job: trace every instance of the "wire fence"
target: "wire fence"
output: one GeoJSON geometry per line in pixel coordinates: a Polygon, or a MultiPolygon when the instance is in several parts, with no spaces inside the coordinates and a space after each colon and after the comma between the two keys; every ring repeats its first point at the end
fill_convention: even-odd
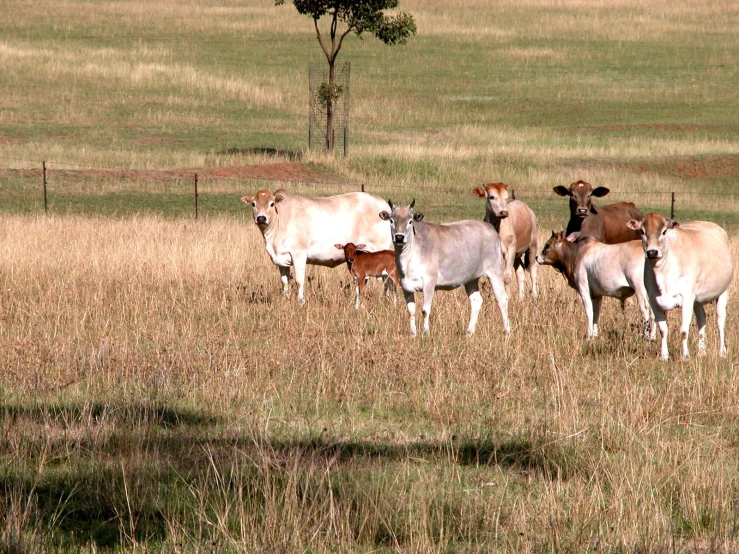
{"type": "MultiPolygon", "coordinates": [[[[271,189],[276,183],[287,184],[297,194],[326,195],[357,191],[370,192],[384,197],[420,195],[448,208],[479,205],[479,201],[472,198],[472,185],[437,185],[405,186],[355,182],[323,176],[312,177],[284,170],[286,166],[294,168],[303,167],[298,163],[284,163],[226,168],[174,169],[149,169],[82,164],[55,160],[42,161],[0,156],[0,160],[23,167],[0,169],[0,196],[5,202],[0,211],[16,211],[36,213],[103,213],[121,216],[146,211],[198,218],[204,213],[209,215],[243,212],[242,195],[255,192],[254,187],[271,189]],[[269,171],[273,167],[281,167],[283,171],[269,171]]],[[[606,203],[632,200],[638,207],[667,214],[696,214],[733,225],[739,225],[739,192],[721,193],[695,190],[631,190],[626,193],[612,190],[606,203]]],[[[509,185],[510,197],[528,202],[536,212],[562,213],[567,203],[549,188],[518,187],[509,185]]]]}

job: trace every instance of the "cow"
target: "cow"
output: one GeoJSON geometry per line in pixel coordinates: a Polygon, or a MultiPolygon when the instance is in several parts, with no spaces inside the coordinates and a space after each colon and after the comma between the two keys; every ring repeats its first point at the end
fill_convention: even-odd
{"type": "Polygon", "coordinates": [[[657,213],[649,213],[641,221],[633,220],[627,223],[629,228],[640,233],[646,262],[644,268],[644,280],[651,306],[661,334],[661,359],[670,359],[667,344],[668,329],[665,312],[681,306],[682,316],[681,333],[683,358],[689,358],[688,336],[691,319],[691,310],[695,314],[699,337],[698,344],[698,355],[702,356],[706,354],[705,337],[706,314],[703,305],[716,301],[716,313],[719,338],[719,356],[727,355],[724,330],[728,297],[728,289],[733,277],[734,268],[727,234],[722,228],[712,222],[696,221],[680,224],[657,213]]]}
{"type": "Polygon", "coordinates": [[[592,197],[603,197],[611,191],[607,188],[600,186],[594,189],[591,184],[579,179],[567,188],[561,185],[553,188],[554,192],[561,196],[569,196],[570,219],[566,227],[565,236],[575,232],[580,232],[585,236],[593,236],[596,240],[608,244],[615,244],[632,240],[640,240],[640,234],[630,229],[624,225],[633,219],[641,222],[642,215],[632,202],[623,202],[612,204],[602,207],[596,207],[592,202],[592,197]]]}
{"type": "Polygon", "coordinates": [[[537,265],[535,261],[538,242],[536,217],[533,211],[523,202],[516,200],[509,200],[508,185],[501,183],[490,183],[480,187],[474,188],[472,193],[479,197],[486,199],[486,214],[484,220],[493,225],[500,237],[504,263],[504,280],[506,284],[506,290],[510,295],[509,286],[514,269],[517,277],[519,298],[523,298],[525,281],[524,268],[529,270],[532,283],[532,295],[536,298],[538,294],[537,283],[537,265]]]}
{"type": "Polygon", "coordinates": [[[563,274],[569,286],[577,291],[584,305],[588,322],[587,337],[592,339],[598,336],[598,322],[603,295],[620,299],[623,309],[626,298],[636,295],[637,301],[643,320],[643,334],[645,339],[653,339],[656,332],[653,315],[649,307],[649,301],[643,280],[644,268],[644,255],[640,241],[632,241],[611,245],[607,245],[587,236],[575,233],[565,236],[565,231],[553,232],[536,259],[539,264],[551,266],[563,274]]]}
{"type": "Polygon", "coordinates": [[[432,224],[424,221],[424,213],[413,211],[415,199],[406,207],[395,206],[388,200],[391,211],[380,211],[380,220],[389,221],[395,250],[395,262],[410,316],[410,333],[416,336],[415,307],[415,291],[423,292],[422,313],[424,317],[423,333],[428,334],[430,330],[429,321],[435,289],[451,290],[463,285],[469,298],[471,311],[467,334],[474,334],[479,313],[483,300],[479,290],[479,277],[485,274],[490,281],[503,321],[506,333],[511,332],[508,317],[508,299],[503,278],[502,255],[499,236],[492,226],[482,221],[462,221],[445,224],[432,224]]]}
{"type": "MultiPolygon", "coordinates": [[[[394,285],[394,291],[401,287],[395,264],[395,253],[391,250],[384,250],[376,252],[365,252],[366,244],[355,244],[350,242],[345,244],[335,244],[336,249],[343,251],[350,274],[356,281],[356,297],[355,308],[360,308],[360,299],[367,280],[371,277],[385,278],[387,291],[388,278],[394,285]]],[[[397,303],[397,297],[393,294],[394,303],[397,303]]]]}
{"type": "Polygon", "coordinates": [[[294,195],[283,189],[279,189],[274,194],[262,189],[252,196],[246,195],[240,200],[253,206],[253,217],[264,238],[266,250],[272,262],[278,266],[285,296],[289,296],[290,266],[294,267],[295,279],[298,285],[298,301],[304,304],[304,287],[306,264],[334,267],[345,262],[344,254],[333,247],[336,242],[361,242],[371,251],[392,249],[388,222],[377,220],[377,212],[389,208],[383,199],[366,193],[357,192],[322,198],[313,198],[294,195]]]}

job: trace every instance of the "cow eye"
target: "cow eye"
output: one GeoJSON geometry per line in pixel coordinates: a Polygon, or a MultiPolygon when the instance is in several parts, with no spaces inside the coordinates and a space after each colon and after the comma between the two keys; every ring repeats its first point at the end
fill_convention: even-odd
{"type": "Polygon", "coordinates": [[[270,207],[274,207],[275,203],[273,202],[271,202],[270,205],[270,207]]]}
{"type": "Polygon", "coordinates": [[[666,235],[666,231],[668,229],[666,229],[664,230],[663,230],[662,234],[663,236],[666,235]]]}
{"type": "Polygon", "coordinates": [[[252,206],[255,207],[256,207],[256,202],[254,202],[256,201],[252,202],[252,206]]]}

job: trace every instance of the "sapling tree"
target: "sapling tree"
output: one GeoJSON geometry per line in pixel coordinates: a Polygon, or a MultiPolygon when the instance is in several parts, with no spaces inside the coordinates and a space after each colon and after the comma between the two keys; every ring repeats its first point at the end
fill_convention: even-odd
{"type": "MultiPolygon", "coordinates": [[[[313,18],[317,39],[327,59],[329,70],[328,82],[321,85],[318,92],[318,102],[326,111],[326,150],[331,151],[334,145],[333,116],[334,103],[344,91],[335,82],[335,62],[346,36],[352,33],[360,37],[364,33],[369,33],[389,45],[404,44],[410,36],[416,34],[416,26],[412,16],[403,12],[385,13],[389,10],[398,10],[399,0],[293,0],[293,4],[300,14],[313,18]],[[327,37],[319,27],[319,20],[328,17],[329,23],[327,37]]],[[[275,0],[275,5],[282,5],[287,0],[275,0]]]]}

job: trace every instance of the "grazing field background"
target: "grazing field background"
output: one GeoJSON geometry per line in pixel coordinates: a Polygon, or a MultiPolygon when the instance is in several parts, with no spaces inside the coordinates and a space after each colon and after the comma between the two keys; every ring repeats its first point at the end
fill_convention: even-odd
{"type": "Polygon", "coordinates": [[[470,189],[488,181],[505,181],[539,214],[541,243],[566,222],[568,206],[550,188],[580,179],[611,188],[607,201],[633,200],[642,211],[669,212],[671,191],[676,193],[676,218],[714,220],[728,229],[737,260],[739,149],[739,8],[735,2],[462,1],[416,0],[401,3],[416,19],[419,33],[406,46],[386,47],[373,39],[348,38],[340,58],[352,62],[350,156],[307,152],[307,64],[322,61],[310,20],[268,1],[139,2],[7,0],[0,11],[0,516],[0,549],[4,552],[56,551],[657,552],[733,552],[739,549],[738,321],[735,283],[727,323],[728,358],[718,359],[714,309],[709,309],[708,357],[680,362],[676,314],[670,316],[672,361],[657,361],[658,346],[641,341],[638,309],[604,301],[600,338],[587,343],[583,307],[558,274],[541,267],[541,297],[511,298],[512,334],[504,338],[497,308],[487,295],[476,336],[464,336],[469,307],[462,291],[437,294],[430,337],[410,339],[403,301],[395,307],[372,282],[362,310],[355,311],[347,269],[312,269],[303,308],[279,296],[279,280],[240,196],[267,187],[321,195],[365,188],[400,203],[413,199],[431,222],[483,217],[484,207],[470,189]],[[40,163],[47,162],[50,216],[44,216],[40,163]],[[193,173],[200,174],[200,219],[193,221],[193,173]]]}

